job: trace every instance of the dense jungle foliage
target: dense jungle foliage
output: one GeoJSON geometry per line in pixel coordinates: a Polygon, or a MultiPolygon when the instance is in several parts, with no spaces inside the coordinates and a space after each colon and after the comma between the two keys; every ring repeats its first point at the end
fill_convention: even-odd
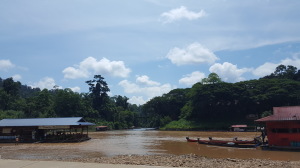
{"type": "Polygon", "coordinates": [[[295,67],[291,66],[279,65],[272,74],[256,80],[251,80],[234,83],[227,83],[222,81],[217,74],[212,73],[206,78],[193,85],[192,88],[178,89],[171,90],[169,93],[153,98],[145,104],[141,106],[128,103],[128,97],[118,95],[111,97],[108,96],[109,89],[107,84],[101,75],[95,75],[93,80],[85,81],[90,92],[86,93],[80,93],[74,92],[70,89],[60,89],[56,86],[50,90],[46,89],[32,88],[15,81],[11,78],[3,79],[0,78],[0,119],[7,118],[29,118],[52,117],[71,117],[80,116],[91,122],[101,125],[107,125],[112,129],[118,129],[131,128],[132,126],[141,127],[159,127],[163,129],[199,130],[216,129],[227,129],[232,124],[246,124],[253,125],[255,119],[272,114],[272,107],[300,105],[300,71],[295,67]]]}

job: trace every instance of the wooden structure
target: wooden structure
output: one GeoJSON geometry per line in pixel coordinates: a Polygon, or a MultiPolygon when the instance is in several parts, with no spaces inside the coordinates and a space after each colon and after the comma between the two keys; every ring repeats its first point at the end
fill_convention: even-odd
{"type": "Polygon", "coordinates": [[[230,130],[236,132],[242,132],[246,131],[246,130],[248,126],[246,125],[231,125],[230,130]]]}
{"type": "Polygon", "coordinates": [[[287,107],[274,107],[273,110],[273,115],[269,116],[256,120],[256,122],[265,124],[266,128],[262,134],[266,134],[268,141],[268,147],[271,148],[293,149],[300,149],[300,106],[289,106],[287,107]]]}
{"type": "Polygon", "coordinates": [[[96,129],[96,131],[107,131],[108,130],[108,126],[98,126],[94,129],[96,129]]]}
{"type": "Polygon", "coordinates": [[[14,142],[18,138],[20,142],[78,142],[90,139],[88,136],[88,126],[94,125],[93,123],[87,122],[81,117],[70,117],[68,118],[43,118],[21,119],[4,119],[0,121],[0,142],[14,142]]]}

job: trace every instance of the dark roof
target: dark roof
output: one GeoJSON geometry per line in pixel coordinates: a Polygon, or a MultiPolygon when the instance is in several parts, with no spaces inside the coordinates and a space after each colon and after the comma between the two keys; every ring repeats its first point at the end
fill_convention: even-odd
{"type": "Polygon", "coordinates": [[[300,106],[290,106],[288,107],[274,107],[273,110],[273,115],[268,116],[254,121],[258,122],[275,121],[300,121],[300,106]]]}
{"type": "Polygon", "coordinates": [[[4,119],[0,121],[0,127],[4,127],[23,126],[58,126],[83,125],[94,125],[93,123],[87,122],[81,117],[71,117],[67,118],[37,118],[19,119],[4,119]]]}

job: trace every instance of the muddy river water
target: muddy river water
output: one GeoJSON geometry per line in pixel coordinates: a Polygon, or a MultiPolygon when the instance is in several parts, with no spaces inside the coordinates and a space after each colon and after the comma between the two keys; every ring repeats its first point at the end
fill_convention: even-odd
{"type": "Polygon", "coordinates": [[[178,155],[189,154],[193,154],[215,158],[237,158],[244,159],[253,158],[277,160],[300,160],[300,152],[272,151],[267,151],[259,149],[244,149],[204,145],[196,143],[186,142],[185,137],[207,139],[208,137],[212,137],[216,139],[231,139],[234,137],[245,140],[252,140],[255,136],[259,136],[259,133],[253,132],[209,132],[187,131],[162,131],[138,129],[140,130],[113,131],[99,132],[92,132],[88,134],[92,139],[88,141],[79,143],[49,143],[27,144],[22,144],[17,145],[13,144],[0,144],[0,154],[2,158],[13,159],[56,159],[68,157],[71,159],[76,158],[80,158],[123,155],[145,155],[174,154],[178,155]]]}

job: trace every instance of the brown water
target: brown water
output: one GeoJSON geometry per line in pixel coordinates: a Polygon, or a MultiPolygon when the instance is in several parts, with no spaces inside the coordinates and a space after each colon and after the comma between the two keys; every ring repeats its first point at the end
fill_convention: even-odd
{"type": "Polygon", "coordinates": [[[171,154],[181,155],[184,154],[193,154],[215,158],[239,158],[244,159],[253,158],[277,160],[300,160],[300,152],[272,151],[267,151],[259,149],[244,149],[204,145],[196,143],[186,142],[185,137],[207,139],[208,137],[212,137],[216,139],[225,139],[230,140],[234,137],[245,140],[252,140],[254,136],[259,136],[259,133],[251,132],[207,132],[185,131],[159,131],[131,130],[119,131],[95,132],[88,134],[92,139],[88,141],[80,143],[57,143],[35,144],[21,144],[17,146],[13,144],[0,144],[1,149],[0,154],[2,158],[15,159],[43,159],[76,158],[84,157],[83,158],[106,156],[127,155],[131,155],[135,154],[140,155],[171,154]]]}

